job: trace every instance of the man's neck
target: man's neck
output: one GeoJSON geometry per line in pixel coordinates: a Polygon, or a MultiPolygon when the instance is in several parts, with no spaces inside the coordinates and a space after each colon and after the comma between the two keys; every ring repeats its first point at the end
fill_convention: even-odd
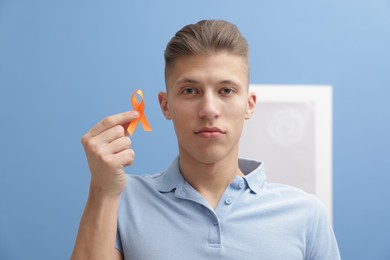
{"type": "Polygon", "coordinates": [[[233,182],[235,176],[243,176],[243,175],[238,166],[238,156],[235,154],[222,159],[215,163],[203,163],[188,156],[184,156],[180,155],[179,162],[181,172],[185,180],[205,198],[214,210],[217,206],[219,201],[228,185],[233,182]]]}

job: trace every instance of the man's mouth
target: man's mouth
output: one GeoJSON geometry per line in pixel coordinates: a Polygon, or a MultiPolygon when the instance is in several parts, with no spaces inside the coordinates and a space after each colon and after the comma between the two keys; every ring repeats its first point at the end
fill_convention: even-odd
{"type": "Polygon", "coordinates": [[[219,128],[215,127],[204,127],[194,132],[197,136],[204,138],[216,138],[221,136],[227,133],[219,128]]]}

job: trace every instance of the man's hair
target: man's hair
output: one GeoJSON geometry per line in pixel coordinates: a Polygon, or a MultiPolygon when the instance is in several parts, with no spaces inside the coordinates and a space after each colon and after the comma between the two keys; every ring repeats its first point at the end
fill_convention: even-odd
{"type": "Polygon", "coordinates": [[[248,46],[247,42],[235,25],[223,20],[202,20],[195,24],[190,24],[184,27],[176,33],[174,37],[168,42],[164,55],[165,59],[165,77],[166,79],[176,60],[182,56],[199,55],[209,55],[216,54],[220,52],[226,52],[230,54],[239,56],[243,58],[247,66],[248,74],[249,76],[248,46]]]}

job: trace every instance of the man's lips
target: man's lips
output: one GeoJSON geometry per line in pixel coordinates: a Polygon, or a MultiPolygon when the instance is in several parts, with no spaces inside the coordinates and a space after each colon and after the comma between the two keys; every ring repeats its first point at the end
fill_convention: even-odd
{"type": "Polygon", "coordinates": [[[205,127],[193,132],[197,135],[201,137],[208,138],[213,138],[218,137],[226,133],[226,132],[220,129],[221,128],[213,127],[205,127]]]}

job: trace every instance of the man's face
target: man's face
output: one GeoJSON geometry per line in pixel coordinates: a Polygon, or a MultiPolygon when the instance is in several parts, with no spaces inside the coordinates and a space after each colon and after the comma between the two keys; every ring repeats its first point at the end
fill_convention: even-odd
{"type": "Polygon", "coordinates": [[[206,164],[212,164],[227,158],[235,159],[238,155],[239,140],[245,119],[249,119],[253,112],[256,101],[256,95],[248,93],[248,74],[245,61],[239,56],[221,53],[213,55],[201,55],[185,56],[177,59],[171,71],[166,80],[167,84],[167,93],[160,93],[159,97],[162,110],[167,119],[172,119],[178,140],[179,150],[181,159],[192,160],[206,164]]]}

